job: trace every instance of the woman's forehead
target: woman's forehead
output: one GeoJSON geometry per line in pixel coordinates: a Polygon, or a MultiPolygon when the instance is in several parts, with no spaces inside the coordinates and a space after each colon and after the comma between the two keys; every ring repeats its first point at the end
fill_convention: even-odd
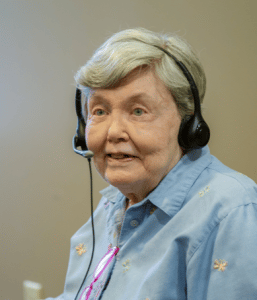
{"type": "Polygon", "coordinates": [[[170,100],[171,94],[164,84],[162,83],[160,79],[158,80],[153,72],[145,72],[140,74],[136,78],[134,75],[133,80],[127,81],[126,85],[124,83],[114,88],[99,88],[91,90],[89,99],[91,103],[100,102],[107,102],[118,97],[118,99],[124,99],[124,101],[134,102],[144,100],[149,102],[156,103],[166,102],[168,96],[169,102],[170,100]]]}
{"type": "MultiPolygon", "coordinates": [[[[128,97],[125,98],[126,101],[134,102],[138,100],[145,99],[145,100],[154,101],[155,98],[152,95],[151,97],[151,93],[141,92],[133,92],[135,93],[124,95],[128,97]]],[[[102,93],[96,93],[90,98],[91,102],[102,102],[100,101],[106,102],[110,102],[108,95],[105,94],[103,90],[102,93]]]]}

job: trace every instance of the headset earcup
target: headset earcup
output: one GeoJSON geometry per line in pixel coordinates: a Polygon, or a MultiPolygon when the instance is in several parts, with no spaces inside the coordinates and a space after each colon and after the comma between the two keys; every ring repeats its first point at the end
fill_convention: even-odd
{"type": "Polygon", "coordinates": [[[210,138],[210,131],[208,126],[201,116],[201,115],[196,114],[191,116],[187,116],[182,120],[181,125],[179,131],[178,140],[179,144],[183,150],[185,150],[189,151],[195,149],[199,149],[205,146],[208,142],[210,138]]]}
{"type": "Polygon", "coordinates": [[[188,134],[190,125],[189,121],[193,117],[187,116],[182,120],[179,131],[178,140],[180,147],[184,150],[191,150],[191,146],[192,142],[190,142],[188,134]]]}
{"type": "Polygon", "coordinates": [[[196,137],[197,149],[204,147],[209,141],[210,137],[210,130],[208,126],[204,120],[199,123],[197,128],[196,137]]]}

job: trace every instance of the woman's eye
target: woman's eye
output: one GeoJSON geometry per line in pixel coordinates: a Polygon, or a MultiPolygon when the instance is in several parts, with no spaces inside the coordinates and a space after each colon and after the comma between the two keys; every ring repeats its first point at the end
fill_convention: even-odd
{"type": "Polygon", "coordinates": [[[144,111],[140,108],[136,108],[135,110],[134,108],[134,113],[135,111],[137,116],[141,116],[143,112],[144,111]]]}
{"type": "Polygon", "coordinates": [[[98,114],[96,115],[98,116],[102,116],[103,114],[101,113],[105,111],[101,109],[97,109],[94,113],[98,114]],[[101,114],[98,113],[99,111],[100,113],[101,114]]]}
{"type": "MultiPolygon", "coordinates": [[[[98,116],[103,116],[105,112],[103,109],[97,109],[92,113],[95,114],[98,116]]],[[[143,109],[139,108],[135,108],[137,109],[134,109],[134,112],[136,116],[140,116],[144,113],[143,109]]]]}

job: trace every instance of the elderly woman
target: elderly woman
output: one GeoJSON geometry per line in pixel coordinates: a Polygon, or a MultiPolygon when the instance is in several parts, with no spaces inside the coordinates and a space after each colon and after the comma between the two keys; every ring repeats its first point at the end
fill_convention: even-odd
{"type": "Polygon", "coordinates": [[[83,112],[86,124],[86,142],[89,150],[94,152],[93,162],[98,172],[110,185],[101,192],[103,196],[94,213],[95,231],[95,251],[88,275],[83,283],[90,261],[93,244],[90,218],[71,239],[71,251],[64,292],[57,299],[146,300],[199,300],[257,299],[257,185],[249,178],[227,167],[211,154],[207,145],[199,149],[186,150],[181,147],[178,138],[182,121],[194,113],[194,101],[188,80],[172,58],[161,49],[166,50],[185,65],[191,74],[197,86],[201,103],[204,97],[206,82],[203,69],[195,53],[187,43],[176,36],[159,34],[140,28],[118,32],[107,40],[95,53],[85,66],[77,72],[76,81],[84,95],[83,112]]]}

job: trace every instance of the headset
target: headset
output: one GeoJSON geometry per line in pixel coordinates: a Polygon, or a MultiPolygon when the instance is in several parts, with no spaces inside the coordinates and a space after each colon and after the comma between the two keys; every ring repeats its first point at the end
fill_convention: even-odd
{"type": "MultiPolygon", "coordinates": [[[[175,61],[177,65],[182,71],[185,76],[189,82],[194,101],[194,114],[190,116],[187,116],[182,120],[179,131],[178,140],[180,146],[183,150],[190,151],[194,149],[198,149],[202,148],[208,144],[210,137],[210,130],[207,124],[204,120],[202,116],[201,111],[200,101],[198,89],[192,76],[184,64],[166,50],[161,47],[154,45],[164,52],[175,61]]],[[[95,243],[93,216],[92,177],[91,163],[91,159],[94,155],[93,151],[88,150],[85,139],[85,129],[86,125],[82,114],[81,97],[81,92],[77,87],[75,98],[75,104],[76,112],[78,120],[77,126],[76,133],[73,138],[73,150],[78,154],[88,159],[89,165],[91,184],[91,215],[93,238],[93,247],[91,259],[88,269],[83,281],[77,294],[75,298],[76,299],[85,281],[93,259],[95,243]],[[82,150],[76,149],[80,146],[82,150]]]]}

